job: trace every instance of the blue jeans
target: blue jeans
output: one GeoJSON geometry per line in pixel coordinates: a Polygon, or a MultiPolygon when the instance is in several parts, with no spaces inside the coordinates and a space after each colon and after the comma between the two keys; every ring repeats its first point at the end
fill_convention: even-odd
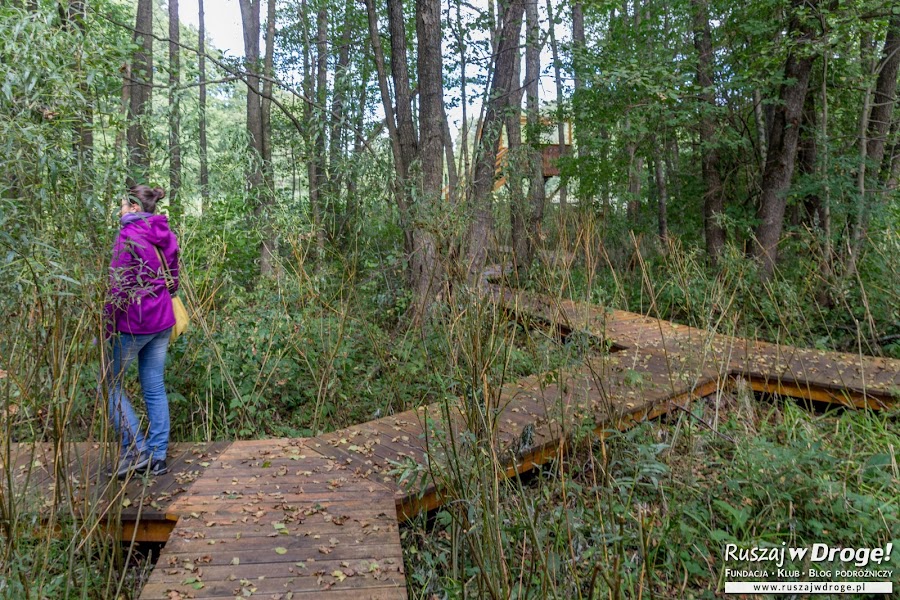
{"type": "Polygon", "coordinates": [[[112,355],[107,377],[110,419],[121,439],[122,457],[129,452],[151,454],[153,459],[165,459],[167,450],[170,429],[168,400],[166,395],[163,375],[171,328],[155,334],[135,335],[121,332],[112,338],[112,355]],[[148,435],[143,435],[141,425],[123,388],[124,375],[136,357],[138,361],[138,371],[149,424],[148,435]]]}

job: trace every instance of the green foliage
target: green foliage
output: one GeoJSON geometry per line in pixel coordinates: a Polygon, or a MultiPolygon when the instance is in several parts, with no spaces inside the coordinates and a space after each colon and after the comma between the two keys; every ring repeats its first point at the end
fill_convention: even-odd
{"type": "MultiPolygon", "coordinates": [[[[494,522],[509,578],[515,582],[511,598],[636,597],[639,589],[654,597],[713,598],[721,583],[725,543],[765,546],[826,544],[855,547],[882,545],[900,536],[900,505],[893,491],[900,475],[888,456],[900,438],[893,416],[858,412],[814,417],[789,402],[743,415],[733,399],[725,398],[722,432],[736,440],[735,444],[683,417],[669,424],[646,424],[625,434],[615,433],[605,441],[585,441],[567,461],[554,464],[526,483],[506,483],[494,522]]],[[[410,581],[423,593],[455,598],[477,593],[480,568],[473,556],[460,552],[458,536],[482,536],[478,529],[460,531],[450,509],[438,514],[425,533],[419,528],[405,530],[405,549],[410,581]]]]}

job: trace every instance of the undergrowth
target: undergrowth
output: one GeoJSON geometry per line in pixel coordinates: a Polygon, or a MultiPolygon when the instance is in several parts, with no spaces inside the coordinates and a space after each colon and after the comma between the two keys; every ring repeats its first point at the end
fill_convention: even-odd
{"type": "MultiPolygon", "coordinates": [[[[725,568],[760,568],[722,560],[725,544],[770,547],[823,544],[846,547],[874,547],[900,543],[900,499],[895,492],[900,481],[896,457],[900,437],[895,415],[837,411],[813,415],[790,400],[761,403],[742,393],[721,396],[719,431],[708,430],[683,412],[662,422],[647,422],[625,433],[611,432],[608,437],[584,436],[565,456],[527,479],[502,482],[496,513],[489,519],[506,572],[490,572],[486,577],[509,582],[508,598],[715,598],[721,594],[725,568]]],[[[422,519],[402,532],[411,591],[416,598],[488,597],[483,568],[467,550],[466,537],[486,545],[482,526],[460,531],[447,507],[430,520],[422,519]]],[[[697,401],[690,409],[696,416],[714,410],[710,401],[697,401]]],[[[881,566],[896,573],[900,560],[893,552],[893,562],[881,566]]],[[[810,566],[786,563],[785,570],[810,566]]],[[[817,565],[830,569],[838,564],[817,565]]]]}

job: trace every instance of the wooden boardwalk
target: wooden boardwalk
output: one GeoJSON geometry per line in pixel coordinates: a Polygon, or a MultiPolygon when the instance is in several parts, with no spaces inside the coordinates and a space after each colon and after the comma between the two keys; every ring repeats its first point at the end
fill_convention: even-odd
{"type": "Polygon", "coordinates": [[[859,407],[881,409],[893,404],[900,398],[900,361],[854,354],[805,349],[729,336],[619,310],[606,310],[593,305],[519,292],[493,285],[490,292],[498,302],[519,318],[536,320],[559,328],[565,333],[582,332],[611,344],[612,349],[631,349],[665,356],[672,370],[685,361],[699,361],[718,371],[720,378],[743,378],[757,391],[859,407]]]}
{"type": "Polygon", "coordinates": [[[123,540],[168,541],[141,595],[145,599],[243,597],[406,598],[398,521],[441,505],[447,445],[458,442],[468,420],[487,414],[487,429],[508,477],[557,458],[574,432],[590,428],[599,436],[684,407],[690,399],[707,396],[743,377],[754,390],[875,409],[894,404],[900,389],[900,361],[801,349],[734,338],[621,311],[614,311],[491,287],[495,300],[519,319],[541,321],[565,333],[580,332],[608,345],[610,354],[598,353],[578,365],[508,383],[478,401],[486,412],[463,400],[433,404],[313,438],[172,445],[169,474],[155,479],[136,478],[123,487],[104,475],[107,453],[100,444],[14,446],[2,466],[17,485],[41,491],[30,498],[45,511],[71,506],[78,514],[97,515],[121,511],[123,540]],[[412,490],[400,480],[404,475],[422,482],[412,490]],[[65,481],[65,490],[54,489],[53,481],[65,481]]]}

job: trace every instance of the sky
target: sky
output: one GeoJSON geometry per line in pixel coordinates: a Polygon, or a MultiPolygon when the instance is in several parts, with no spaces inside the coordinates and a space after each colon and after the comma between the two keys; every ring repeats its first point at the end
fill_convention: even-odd
{"type": "MultiPolygon", "coordinates": [[[[233,56],[243,55],[243,42],[240,10],[238,0],[204,0],[205,23],[208,37],[215,47],[233,56]]],[[[198,5],[197,0],[179,0],[179,16],[182,23],[189,24],[195,28],[199,28],[198,5]]]]}

